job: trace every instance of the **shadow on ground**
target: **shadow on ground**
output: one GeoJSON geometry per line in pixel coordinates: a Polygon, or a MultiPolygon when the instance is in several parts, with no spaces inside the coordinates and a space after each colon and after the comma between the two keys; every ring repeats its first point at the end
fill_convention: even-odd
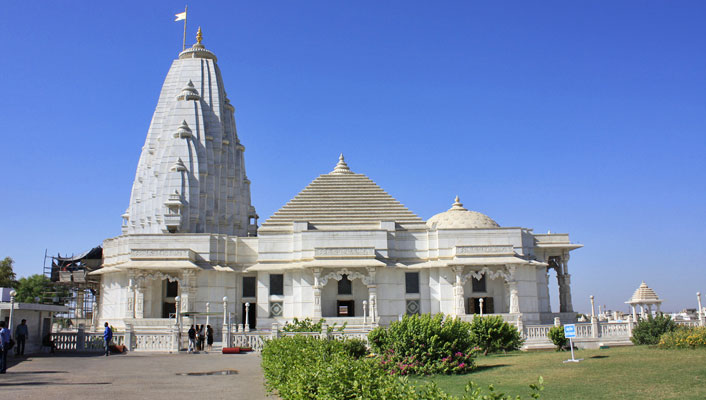
{"type": "Polygon", "coordinates": [[[490,370],[498,368],[510,366],[509,364],[495,364],[493,365],[484,365],[476,366],[475,370],[472,372],[480,372],[488,370],[490,370]]]}

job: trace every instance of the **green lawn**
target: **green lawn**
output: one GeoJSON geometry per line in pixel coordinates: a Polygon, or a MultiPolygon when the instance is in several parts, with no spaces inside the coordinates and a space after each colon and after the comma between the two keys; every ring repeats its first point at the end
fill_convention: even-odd
{"type": "Polygon", "coordinates": [[[566,352],[533,352],[502,355],[481,356],[477,359],[478,371],[465,375],[443,376],[439,375],[415,379],[417,381],[434,381],[444,390],[453,394],[462,394],[466,384],[470,379],[483,387],[493,384],[497,390],[509,394],[526,396],[529,392],[528,384],[536,382],[539,375],[543,376],[545,387],[541,399],[706,399],[706,350],[663,350],[641,346],[633,346],[598,350],[576,350],[576,358],[585,358],[579,363],[562,363],[571,355],[566,352]]]}

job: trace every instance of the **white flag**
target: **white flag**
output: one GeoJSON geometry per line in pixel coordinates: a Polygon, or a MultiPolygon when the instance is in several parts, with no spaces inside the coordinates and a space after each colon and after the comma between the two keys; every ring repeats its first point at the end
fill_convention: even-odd
{"type": "Polygon", "coordinates": [[[175,13],[176,18],[175,21],[185,20],[186,18],[186,11],[184,11],[184,12],[176,14],[175,13]]]}

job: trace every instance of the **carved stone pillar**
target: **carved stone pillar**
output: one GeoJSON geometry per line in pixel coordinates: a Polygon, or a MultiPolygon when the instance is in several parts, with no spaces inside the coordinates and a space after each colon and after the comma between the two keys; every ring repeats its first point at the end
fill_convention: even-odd
{"type": "Polygon", "coordinates": [[[314,299],[313,310],[313,316],[316,318],[322,318],[321,291],[321,284],[320,280],[321,276],[321,268],[314,268],[312,271],[314,276],[313,295],[314,299]]]}
{"type": "Polygon", "coordinates": [[[135,303],[135,318],[140,318],[140,319],[144,318],[144,301],[145,283],[143,279],[138,281],[136,286],[135,303]]]}
{"type": "Polygon", "coordinates": [[[457,266],[453,268],[455,273],[455,281],[453,290],[454,298],[454,314],[458,316],[464,315],[466,314],[465,310],[464,299],[465,295],[462,281],[463,267],[461,266],[457,266]]]}
{"type": "Polygon", "coordinates": [[[567,251],[563,256],[561,262],[562,262],[563,282],[563,298],[564,310],[560,310],[563,312],[573,312],[572,298],[571,293],[571,276],[568,272],[568,263],[570,256],[567,251]]]}
{"type": "Polygon", "coordinates": [[[85,316],[84,310],[85,294],[83,290],[78,290],[77,293],[76,302],[76,306],[75,310],[76,318],[83,319],[85,316]]]}
{"type": "Polygon", "coordinates": [[[182,281],[183,285],[180,286],[181,298],[181,312],[186,313],[192,311],[195,294],[196,289],[194,284],[195,274],[192,270],[186,270],[182,272],[182,281]]]}
{"type": "Polygon", "coordinates": [[[376,285],[368,285],[369,297],[369,301],[370,313],[371,323],[373,324],[377,323],[378,314],[377,303],[376,285]]]}
{"type": "Polygon", "coordinates": [[[229,347],[229,326],[227,317],[228,303],[228,297],[224,295],[223,299],[223,310],[222,333],[222,347],[229,347]]]}
{"type": "Polygon", "coordinates": [[[510,298],[509,313],[514,314],[520,314],[519,299],[519,294],[518,285],[517,281],[512,280],[508,282],[508,286],[510,291],[510,298]]]}
{"type": "Polygon", "coordinates": [[[133,270],[129,270],[128,273],[127,299],[126,306],[126,310],[125,314],[126,318],[134,318],[135,316],[134,308],[135,288],[135,274],[133,270]]]}
{"type": "Polygon", "coordinates": [[[370,314],[371,320],[373,324],[377,323],[379,314],[378,315],[377,300],[376,270],[376,267],[367,267],[368,276],[366,284],[368,289],[369,295],[370,314]]]}

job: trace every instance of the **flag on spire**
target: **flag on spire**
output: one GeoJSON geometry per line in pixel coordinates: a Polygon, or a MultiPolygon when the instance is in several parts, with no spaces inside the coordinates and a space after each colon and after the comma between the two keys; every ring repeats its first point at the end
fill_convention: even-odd
{"type": "Polygon", "coordinates": [[[185,9],[185,11],[181,13],[175,14],[176,18],[175,21],[186,20],[187,11],[185,9]]]}

